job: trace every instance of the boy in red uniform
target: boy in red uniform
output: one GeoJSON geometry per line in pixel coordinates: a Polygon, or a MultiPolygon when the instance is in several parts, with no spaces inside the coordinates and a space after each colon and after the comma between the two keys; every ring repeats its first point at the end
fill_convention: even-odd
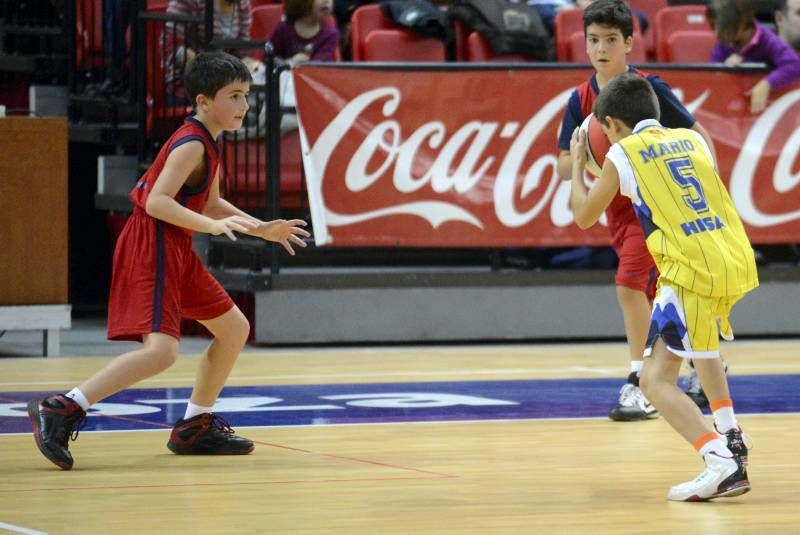
{"type": "Polygon", "coordinates": [[[29,402],[28,411],[37,445],[46,458],[65,470],[74,464],[68,448],[68,437],[77,432],[91,405],[170,367],[178,358],[181,317],[199,320],[214,337],[200,361],[195,383],[184,417],[174,425],[167,447],[176,454],[249,454],[254,448],[252,441],[235,435],[224,419],[211,410],[249,334],[249,323],[221,286],[207,271],[191,248],[194,230],[235,239],[234,230],[279,243],[292,255],[294,246],[306,246],[302,238],[310,236],[301,220],[259,221],[219,197],[220,133],[239,129],[248,107],[246,99],[252,77],[242,61],[225,53],[201,53],[187,66],[184,85],[197,110],[165,143],[153,164],[130,193],[135,208],[120,237],[114,254],[112,284],[109,301],[108,338],[114,340],[136,340],[144,343],[141,348],[122,355],[68,393],[29,402]]]}
{"type": "MultiPolygon", "coordinates": [[[[565,180],[571,176],[570,140],[573,132],[592,111],[592,107],[601,89],[618,74],[632,72],[647,79],[657,95],[663,125],[673,128],[689,128],[699,132],[714,152],[710,136],[673,94],[670,87],[659,77],[628,67],[626,57],[633,45],[633,22],[631,10],[623,0],[596,0],[586,7],[583,18],[587,52],[596,72],[588,81],[577,87],[570,97],[562,122],[559,139],[558,175],[565,180]]],[[[643,365],[643,353],[649,325],[650,303],[654,295],[658,272],[645,243],[644,236],[628,200],[618,194],[605,212],[613,247],[619,259],[615,280],[617,297],[622,312],[629,349],[631,368],[627,383],[621,389],[617,405],[609,412],[611,420],[622,421],[642,420],[658,416],[656,409],[643,395],[639,386],[639,374],[643,365]]]]}

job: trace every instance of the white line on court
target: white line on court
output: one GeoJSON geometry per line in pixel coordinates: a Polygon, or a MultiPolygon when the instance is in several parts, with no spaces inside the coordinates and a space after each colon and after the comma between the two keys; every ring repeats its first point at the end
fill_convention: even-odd
{"type": "Polygon", "coordinates": [[[6,523],[0,522],[0,530],[4,530],[16,533],[20,533],[26,535],[48,535],[44,532],[30,529],[24,527],[6,523]]]}

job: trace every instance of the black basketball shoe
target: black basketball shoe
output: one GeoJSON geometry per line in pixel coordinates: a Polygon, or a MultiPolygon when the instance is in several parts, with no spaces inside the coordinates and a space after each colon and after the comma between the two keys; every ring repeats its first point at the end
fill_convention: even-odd
{"type": "Polygon", "coordinates": [[[81,427],[85,421],[86,413],[76,401],[62,395],[57,395],[39,400],[34,400],[28,403],[27,408],[29,417],[33,426],[33,434],[39,449],[46,458],[63,469],[68,470],[73,467],[73,459],[67,445],[70,439],[75,440],[81,427]]]}
{"type": "Polygon", "coordinates": [[[171,433],[167,446],[173,453],[188,455],[212,455],[216,454],[239,455],[247,454],[253,451],[254,447],[253,442],[243,437],[235,436],[234,432],[224,418],[214,413],[204,413],[194,417],[177,421],[171,433]]]}

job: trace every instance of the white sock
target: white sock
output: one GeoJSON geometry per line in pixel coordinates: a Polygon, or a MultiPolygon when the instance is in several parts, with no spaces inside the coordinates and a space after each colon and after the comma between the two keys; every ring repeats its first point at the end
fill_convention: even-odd
{"type": "Polygon", "coordinates": [[[79,404],[84,411],[88,411],[91,405],[90,404],[83,393],[76,387],[64,395],[67,397],[72,399],[79,404]]]}
{"type": "Polygon", "coordinates": [[[699,451],[700,455],[704,457],[707,453],[711,452],[715,452],[719,455],[729,457],[733,455],[728,448],[726,443],[722,439],[718,438],[709,441],[704,444],[699,451]]]}
{"type": "Polygon", "coordinates": [[[640,374],[643,367],[643,360],[633,360],[630,364],[630,368],[631,372],[636,372],[637,375],[641,375],[640,374]]]}
{"type": "Polygon", "coordinates": [[[206,413],[212,413],[213,406],[206,407],[194,404],[190,401],[187,406],[183,419],[188,419],[201,414],[206,413]]]}
{"type": "Polygon", "coordinates": [[[738,427],[738,423],[732,406],[724,406],[713,411],[713,415],[717,431],[724,434],[730,430],[738,427]]]}

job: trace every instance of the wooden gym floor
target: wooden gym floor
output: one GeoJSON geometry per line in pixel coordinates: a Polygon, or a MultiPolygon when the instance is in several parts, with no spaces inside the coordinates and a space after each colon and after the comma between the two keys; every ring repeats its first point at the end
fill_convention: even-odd
{"type": "Polygon", "coordinates": [[[605,418],[625,377],[625,345],[617,343],[538,345],[470,345],[292,350],[255,348],[242,355],[223,394],[225,415],[239,433],[257,442],[253,455],[239,457],[179,457],[165,449],[170,422],[182,414],[197,357],[187,354],[173,369],[109,400],[102,411],[110,416],[93,416],[71,448],[76,460],[73,471],[61,471],[44,459],[35,447],[22,406],[37,393],[66,391],[106,362],[109,357],[0,358],[0,533],[341,533],[800,533],[800,340],[744,341],[726,345],[724,352],[731,368],[731,387],[742,425],[754,441],[749,471],[753,492],[736,498],[706,503],[672,503],[665,500],[669,486],[695,477],[703,467],[700,459],[662,419],[618,424],[605,418]]]}

